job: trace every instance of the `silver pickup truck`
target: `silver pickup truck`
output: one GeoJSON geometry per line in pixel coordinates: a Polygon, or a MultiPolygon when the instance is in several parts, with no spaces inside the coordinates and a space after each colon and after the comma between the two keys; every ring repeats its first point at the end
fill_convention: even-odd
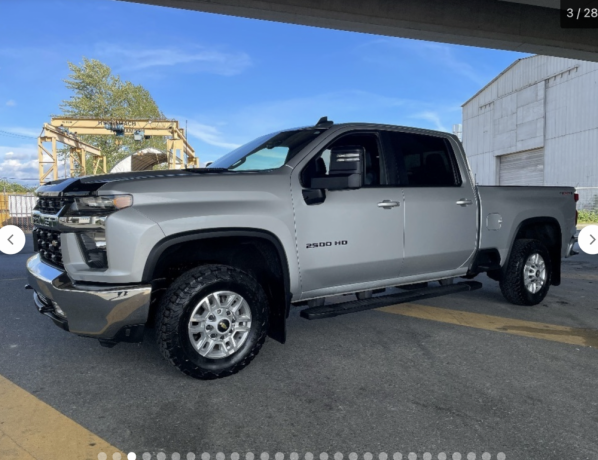
{"type": "Polygon", "coordinates": [[[459,139],[450,134],[412,128],[360,123],[334,124],[324,117],[314,126],[271,133],[245,144],[205,168],[122,173],[66,179],[49,183],[36,190],[40,200],[33,214],[35,254],[27,263],[29,283],[37,308],[62,328],[78,335],[100,339],[102,346],[141,341],[146,327],[153,324],[162,354],[184,373],[201,380],[228,376],[242,369],[256,356],[267,335],[284,344],[286,336],[285,323],[292,305],[308,306],[300,312],[304,319],[318,319],[482,287],[471,279],[483,272],[498,282],[506,300],[518,305],[536,305],[544,299],[551,285],[559,286],[561,259],[574,254],[576,209],[573,187],[476,187],[459,139]],[[327,297],[355,293],[353,299],[340,303],[326,303],[327,297]]]}

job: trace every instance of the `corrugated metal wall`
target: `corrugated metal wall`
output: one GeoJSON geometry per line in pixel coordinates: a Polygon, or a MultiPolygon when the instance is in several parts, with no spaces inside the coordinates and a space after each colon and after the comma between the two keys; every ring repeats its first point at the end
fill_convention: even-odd
{"type": "Polygon", "coordinates": [[[532,150],[534,151],[521,152],[500,156],[499,185],[519,185],[540,186],[544,185],[544,149],[532,150]]]}
{"type": "MultiPolygon", "coordinates": [[[[470,100],[463,107],[463,143],[473,171],[479,184],[494,185],[501,179],[500,168],[502,155],[544,148],[544,185],[598,186],[598,63],[543,56],[534,56],[516,62],[470,100]]],[[[508,180],[503,171],[502,180],[508,180]]]]}

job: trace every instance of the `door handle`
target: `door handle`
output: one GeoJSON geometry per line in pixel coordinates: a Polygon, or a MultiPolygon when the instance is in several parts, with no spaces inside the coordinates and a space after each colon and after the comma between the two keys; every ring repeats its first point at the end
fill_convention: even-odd
{"type": "Polygon", "coordinates": [[[393,201],[385,200],[383,201],[378,203],[378,207],[385,209],[389,209],[395,207],[400,206],[400,203],[396,201],[393,201]]]}
{"type": "Polygon", "coordinates": [[[470,205],[472,204],[472,200],[462,198],[456,202],[457,205],[464,206],[470,205]]]}

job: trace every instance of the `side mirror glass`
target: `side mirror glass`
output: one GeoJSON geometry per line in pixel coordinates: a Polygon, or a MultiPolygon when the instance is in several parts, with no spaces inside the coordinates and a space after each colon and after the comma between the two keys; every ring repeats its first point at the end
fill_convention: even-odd
{"type": "Polygon", "coordinates": [[[364,166],[365,149],[361,146],[343,146],[341,147],[332,147],[330,154],[330,165],[328,175],[323,177],[315,177],[311,179],[311,189],[317,189],[339,190],[346,189],[356,189],[361,188],[364,166]]]}

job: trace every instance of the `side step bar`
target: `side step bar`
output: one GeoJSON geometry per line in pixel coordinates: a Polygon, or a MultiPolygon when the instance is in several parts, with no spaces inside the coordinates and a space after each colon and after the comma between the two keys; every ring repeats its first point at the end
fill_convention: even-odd
{"type": "Polygon", "coordinates": [[[420,289],[367,299],[347,302],[336,304],[313,307],[305,309],[300,312],[300,316],[309,320],[328,318],[346,314],[379,308],[396,304],[403,303],[451,294],[461,292],[477,290],[482,288],[482,283],[473,281],[467,281],[450,285],[435,287],[428,287],[420,289]]]}

